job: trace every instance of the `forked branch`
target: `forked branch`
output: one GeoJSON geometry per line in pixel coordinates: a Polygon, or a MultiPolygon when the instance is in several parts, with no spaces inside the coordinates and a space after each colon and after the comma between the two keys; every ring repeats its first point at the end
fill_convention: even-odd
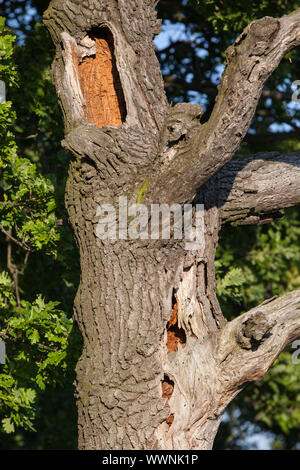
{"type": "Polygon", "coordinates": [[[265,83],[271,74],[275,70],[286,53],[300,44],[300,8],[291,14],[278,19],[267,17],[251,23],[227,51],[227,66],[223,75],[216,102],[213,112],[208,122],[197,128],[193,127],[178,140],[171,155],[168,149],[161,156],[155,167],[158,176],[154,175],[150,187],[154,200],[158,197],[162,200],[169,202],[174,201],[181,203],[191,200],[199,188],[215,174],[232,158],[246,134],[254,114],[265,83]]]}

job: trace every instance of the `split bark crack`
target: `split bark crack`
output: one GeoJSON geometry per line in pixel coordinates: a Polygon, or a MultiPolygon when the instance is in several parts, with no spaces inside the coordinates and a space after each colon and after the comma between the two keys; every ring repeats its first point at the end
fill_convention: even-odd
{"type": "Polygon", "coordinates": [[[77,393],[80,449],[207,449],[211,447],[226,406],[249,381],[261,378],[287,344],[300,335],[300,291],[291,292],[256,308],[227,323],[217,301],[214,261],[220,227],[227,223],[238,225],[267,223],[281,214],[281,210],[300,203],[300,152],[288,155],[261,153],[245,159],[231,160],[247,132],[265,83],[286,53],[300,44],[300,9],[279,19],[267,17],[251,23],[227,51],[227,61],[211,118],[201,125],[202,107],[186,103],[170,106],[166,99],[162,77],[154,50],[153,37],[159,29],[154,0],[82,0],[53,0],[43,18],[57,49],[52,71],[65,122],[64,146],[71,154],[69,176],[66,191],[66,204],[80,252],[81,266],[81,281],[75,301],[75,317],[82,333],[84,344],[82,356],[77,366],[77,393]],[[127,196],[128,204],[143,203],[149,208],[151,204],[195,203],[204,204],[204,233],[205,249],[186,251],[182,240],[103,240],[96,236],[98,205],[107,203],[116,206],[119,196],[127,196]]]}

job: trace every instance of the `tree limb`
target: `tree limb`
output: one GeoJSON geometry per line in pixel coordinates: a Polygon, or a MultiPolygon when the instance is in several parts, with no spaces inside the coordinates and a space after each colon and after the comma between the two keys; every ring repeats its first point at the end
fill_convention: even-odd
{"type": "MultiPolygon", "coordinates": [[[[153,200],[159,199],[169,202],[174,201],[182,203],[191,200],[202,185],[215,174],[232,158],[246,134],[254,114],[265,83],[271,74],[275,70],[286,53],[300,44],[300,8],[292,13],[279,19],[268,17],[252,22],[244,31],[236,41],[234,45],[229,47],[227,51],[227,66],[224,72],[213,112],[208,122],[201,126],[194,126],[183,134],[181,139],[177,140],[171,156],[168,148],[160,156],[154,168],[155,172],[149,187],[153,200]]],[[[195,115],[190,119],[195,121],[195,115]]]]}
{"type": "Polygon", "coordinates": [[[274,361],[287,345],[300,336],[300,290],[296,290],[274,300],[270,299],[246,313],[234,319],[225,326],[221,333],[218,346],[218,358],[222,374],[222,379],[227,385],[223,395],[232,398],[248,382],[262,378],[267,372],[274,361]]]}
{"type": "Polygon", "coordinates": [[[5,234],[7,238],[25,250],[29,252],[32,251],[30,247],[26,244],[21,242],[12,236],[10,231],[5,230],[3,226],[0,223],[0,231],[1,231],[5,234]]]}
{"type": "Polygon", "coordinates": [[[220,214],[223,224],[229,222],[235,225],[250,225],[263,223],[275,214],[275,218],[279,210],[300,204],[300,152],[287,155],[281,155],[275,152],[271,153],[260,153],[250,158],[245,158],[232,161],[226,165],[224,167],[217,176],[219,191],[219,200],[220,214]]]}

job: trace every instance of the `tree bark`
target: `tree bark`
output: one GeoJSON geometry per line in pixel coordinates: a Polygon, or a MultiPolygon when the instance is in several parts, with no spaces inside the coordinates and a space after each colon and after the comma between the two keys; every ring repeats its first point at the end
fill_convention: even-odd
{"type": "Polygon", "coordinates": [[[81,281],[75,301],[75,316],[83,336],[83,352],[77,367],[77,389],[80,449],[210,449],[226,406],[245,384],[262,376],[285,345],[299,334],[299,291],[260,307],[229,323],[223,317],[216,295],[214,260],[220,226],[225,222],[257,223],[273,216],[279,209],[299,203],[299,153],[291,156],[268,155],[227,163],[236,151],[249,126],[265,81],[287,51],[300,43],[300,10],[281,19],[265,18],[251,24],[228,52],[228,62],[213,114],[203,127],[198,120],[203,111],[200,106],[184,103],[172,107],[167,103],[152,38],[159,30],[154,0],[65,0],[53,0],[43,18],[57,48],[53,66],[53,77],[65,120],[65,139],[62,145],[72,153],[66,194],[66,204],[79,248],[81,264],[81,281]],[[107,203],[117,207],[120,196],[127,197],[128,204],[143,203],[149,211],[152,203],[202,204],[204,208],[203,244],[194,250],[187,250],[184,240],[121,239],[111,240],[98,238],[99,205],[107,203]],[[285,172],[283,195],[280,175],[285,172]]]}
{"type": "Polygon", "coordinates": [[[261,153],[249,158],[245,158],[232,161],[223,168],[218,174],[216,178],[219,191],[219,206],[222,223],[230,223],[236,225],[257,225],[268,222],[275,217],[280,216],[279,210],[296,205],[300,203],[300,152],[287,155],[281,155],[277,152],[270,152],[268,153],[261,153]]]}

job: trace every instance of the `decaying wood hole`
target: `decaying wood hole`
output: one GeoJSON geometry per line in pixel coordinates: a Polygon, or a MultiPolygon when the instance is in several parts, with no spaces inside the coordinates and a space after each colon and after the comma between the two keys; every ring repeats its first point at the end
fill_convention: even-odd
{"type": "Polygon", "coordinates": [[[94,41],[97,50],[96,54],[82,59],[78,65],[79,76],[81,88],[86,105],[85,113],[87,118],[91,124],[95,124],[100,128],[104,126],[120,126],[126,120],[126,106],[114,53],[114,43],[112,34],[106,26],[101,28],[94,28],[89,34],[90,39],[94,41]]]}

